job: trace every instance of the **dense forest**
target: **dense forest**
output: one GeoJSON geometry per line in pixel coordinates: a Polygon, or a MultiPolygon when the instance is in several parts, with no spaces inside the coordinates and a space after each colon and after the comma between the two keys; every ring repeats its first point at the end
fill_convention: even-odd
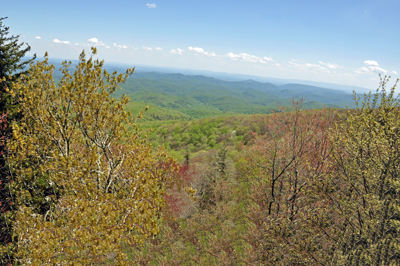
{"type": "MultiPolygon", "coordinates": [[[[312,110],[307,104],[316,104],[301,99],[302,89],[300,85],[290,87],[298,93],[290,100],[282,96],[291,88],[250,81],[229,83],[200,76],[195,78],[182,75],[149,74],[153,80],[147,86],[143,75],[135,78],[134,69],[128,69],[125,74],[111,73],[104,69],[104,61],[93,60],[97,48],[92,48],[90,57],[83,50],[74,70],[66,60],[56,76],[46,54],[45,60],[32,63],[27,71],[18,73],[30,60],[16,64],[14,56],[1,66],[1,97],[3,112],[0,120],[1,152],[1,236],[0,256],[2,265],[342,265],[398,265],[400,260],[400,187],[399,172],[400,162],[399,105],[395,87],[387,88],[388,77],[381,78],[379,90],[374,94],[366,94],[361,98],[356,95],[351,109],[341,109],[342,105],[323,103],[337,96],[341,104],[349,104],[343,92],[324,91],[314,95],[319,102],[312,110]],[[150,109],[137,110],[136,104],[118,90],[122,83],[124,93],[141,103],[150,103],[150,109]],[[268,87],[268,91],[255,90],[252,86],[268,87]],[[159,92],[146,93],[153,85],[159,92]],[[210,99],[213,92],[215,101],[210,99]]],[[[1,49],[10,51],[21,50],[17,57],[20,61],[28,50],[22,50],[14,36],[14,46],[0,45],[1,49]]],[[[0,26],[3,36],[8,31],[0,26]]]]}

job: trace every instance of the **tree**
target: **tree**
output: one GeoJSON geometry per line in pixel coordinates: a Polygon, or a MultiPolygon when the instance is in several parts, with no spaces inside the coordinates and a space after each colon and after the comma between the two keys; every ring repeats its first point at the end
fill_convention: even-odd
{"type": "MultiPolygon", "coordinates": [[[[3,113],[0,117],[0,173],[1,177],[0,182],[0,215],[0,241],[2,249],[11,242],[12,231],[11,228],[10,211],[12,208],[12,202],[10,199],[10,194],[6,182],[7,170],[6,170],[4,157],[7,152],[6,145],[6,140],[9,136],[7,128],[8,125],[7,120],[7,114],[3,113]]],[[[8,247],[0,251],[0,261],[4,264],[9,264],[12,260],[12,247],[8,247]]]]}
{"type": "Polygon", "coordinates": [[[333,264],[338,265],[397,265],[400,260],[400,161],[400,113],[399,98],[395,96],[395,84],[390,91],[386,90],[388,78],[381,79],[380,87],[374,95],[370,93],[365,95],[363,103],[359,107],[359,100],[355,100],[359,108],[353,111],[349,111],[347,120],[335,129],[333,137],[337,170],[331,175],[345,186],[337,192],[334,201],[337,205],[337,214],[344,220],[336,230],[342,232],[333,264]]]}
{"type": "Polygon", "coordinates": [[[120,85],[135,69],[128,69],[125,75],[102,71],[104,61],[93,60],[92,56],[96,54],[96,49],[92,47],[92,55],[88,60],[83,50],[73,75],[69,70],[71,62],[63,62],[62,72],[63,76],[57,87],[54,83],[53,78],[54,65],[48,65],[48,58],[31,66],[27,76],[22,75],[20,80],[13,83],[11,94],[19,103],[19,110],[23,115],[20,123],[13,123],[13,138],[9,145],[10,153],[8,160],[16,175],[12,186],[18,208],[14,225],[14,235],[18,240],[16,257],[18,262],[39,265],[73,262],[78,264],[101,263],[112,260],[120,266],[129,258],[123,251],[124,247],[142,242],[159,231],[162,218],[161,211],[165,204],[164,194],[167,188],[173,185],[174,161],[161,150],[155,151],[148,142],[140,137],[142,133],[133,116],[123,109],[129,98],[124,96],[118,101],[110,97],[120,85]]]}
{"type": "Polygon", "coordinates": [[[306,111],[301,108],[301,102],[293,102],[292,108],[288,110],[282,108],[280,113],[275,113],[271,116],[266,116],[262,132],[266,133],[262,135],[254,134],[254,145],[247,150],[240,162],[240,184],[242,188],[238,196],[243,207],[242,212],[246,222],[246,232],[243,236],[247,243],[244,260],[247,265],[323,265],[330,259],[332,247],[334,243],[331,225],[334,219],[332,210],[333,206],[329,200],[331,182],[327,175],[333,167],[330,157],[331,145],[329,137],[329,128],[333,125],[335,118],[334,112],[327,110],[306,111]]]}
{"type": "Polygon", "coordinates": [[[5,112],[8,110],[12,109],[11,104],[12,106],[11,99],[6,90],[9,89],[12,81],[16,81],[20,76],[22,74],[26,74],[26,71],[19,71],[24,69],[31,62],[36,58],[35,54],[32,59],[27,60],[23,60],[24,56],[32,49],[28,44],[26,48],[22,48],[25,43],[19,43],[19,35],[15,36],[13,35],[8,37],[9,33],[9,27],[4,26],[2,21],[8,17],[0,18],[0,81],[2,86],[0,86],[0,112],[5,112]]]}
{"type": "Polygon", "coordinates": [[[12,196],[8,187],[8,182],[13,179],[10,176],[10,169],[7,168],[5,157],[7,153],[6,144],[11,135],[10,121],[17,119],[19,115],[15,113],[16,107],[15,101],[13,101],[8,92],[10,90],[12,81],[16,81],[22,73],[27,73],[22,71],[28,64],[36,58],[36,56],[29,60],[22,59],[31,48],[28,44],[26,48],[23,48],[24,43],[18,43],[19,35],[15,36],[9,36],[9,28],[3,25],[4,18],[0,18],[0,118],[1,122],[0,149],[0,247],[7,247],[5,252],[0,252],[0,263],[4,264],[11,263],[13,246],[7,243],[11,243],[11,226],[12,216],[10,211],[13,211],[12,200],[12,196]]]}
{"type": "MultiPolygon", "coordinates": [[[[143,245],[132,249],[132,254],[142,265],[246,265],[238,260],[243,233],[242,227],[238,226],[236,218],[240,217],[240,213],[233,213],[239,209],[232,207],[237,205],[237,197],[236,182],[231,163],[225,170],[224,178],[215,177],[209,190],[207,199],[212,202],[206,209],[199,208],[196,212],[191,211],[189,216],[181,211],[186,207],[190,206],[193,202],[186,201],[184,208],[180,209],[180,218],[167,220],[164,224],[160,234],[143,245]]],[[[198,189],[197,196],[201,199],[201,188],[209,182],[210,174],[220,175],[220,168],[217,160],[221,155],[214,151],[209,151],[207,156],[196,156],[189,166],[180,167],[181,177],[198,189]]]]}
{"type": "Polygon", "coordinates": [[[210,156],[210,161],[209,171],[206,176],[204,184],[199,191],[200,200],[199,201],[199,209],[208,209],[212,206],[216,206],[217,202],[223,199],[215,197],[215,193],[213,191],[217,183],[218,179],[226,179],[228,170],[227,168],[228,161],[227,154],[228,150],[225,146],[220,149],[214,154],[210,156]]]}

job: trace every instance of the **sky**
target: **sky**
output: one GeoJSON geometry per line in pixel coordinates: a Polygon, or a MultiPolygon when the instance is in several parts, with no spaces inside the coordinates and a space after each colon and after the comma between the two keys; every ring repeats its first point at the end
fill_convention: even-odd
{"type": "Polygon", "coordinates": [[[36,0],[0,0],[0,17],[8,17],[2,24],[10,28],[10,34],[20,35],[19,41],[30,44],[32,53],[36,53],[40,59],[47,51],[52,59],[77,59],[82,50],[90,51],[91,46],[98,47],[98,57],[110,63],[126,64],[130,66],[140,65],[203,70],[267,77],[318,81],[376,89],[379,85],[379,74],[391,76],[393,81],[400,76],[400,0],[297,0],[229,1],[153,0],[149,1],[133,0],[116,0],[112,1],[98,0],[68,0],[60,1],[36,0]]]}

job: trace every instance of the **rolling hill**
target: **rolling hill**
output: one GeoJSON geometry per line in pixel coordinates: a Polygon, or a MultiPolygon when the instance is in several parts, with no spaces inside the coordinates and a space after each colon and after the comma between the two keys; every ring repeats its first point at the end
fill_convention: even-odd
{"type": "MultiPolygon", "coordinates": [[[[150,110],[142,121],[150,121],[181,120],[185,121],[205,118],[243,114],[267,114],[278,109],[278,105],[285,106],[289,105],[292,100],[304,99],[303,108],[312,109],[325,107],[342,108],[355,108],[352,94],[340,90],[296,83],[277,83],[261,82],[253,79],[241,80],[225,80],[202,75],[187,75],[179,73],[144,72],[139,71],[131,76],[113,96],[118,97],[125,93],[131,100],[127,108],[135,112],[150,104],[150,110]]],[[[108,65],[107,70],[112,71],[117,70],[121,73],[123,66],[108,65]]],[[[55,75],[56,80],[61,73],[57,70],[60,64],[57,60],[52,60],[56,67],[55,75]]]]}
{"type": "Polygon", "coordinates": [[[270,83],[262,83],[254,80],[236,81],[226,81],[199,75],[193,76],[171,73],[144,72],[146,73],[136,73],[121,86],[123,90],[117,91],[116,96],[127,94],[133,102],[143,105],[148,104],[156,106],[165,110],[172,110],[184,117],[195,119],[236,114],[266,114],[278,109],[278,104],[284,106],[289,105],[292,99],[305,99],[303,105],[307,109],[312,109],[326,107],[340,108],[353,107],[352,95],[342,91],[301,84],[287,84],[278,86],[270,83]]]}

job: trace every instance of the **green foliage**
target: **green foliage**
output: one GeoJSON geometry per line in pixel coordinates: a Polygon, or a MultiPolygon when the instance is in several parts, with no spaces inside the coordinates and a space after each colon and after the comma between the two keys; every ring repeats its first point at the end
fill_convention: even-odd
{"type": "Polygon", "coordinates": [[[224,81],[202,76],[189,76],[178,74],[142,73],[127,81],[122,87],[122,93],[128,94],[134,102],[146,103],[161,109],[156,111],[146,119],[166,119],[174,117],[170,119],[193,120],[221,116],[228,116],[244,114],[268,114],[278,109],[278,102],[283,106],[289,106],[293,96],[297,99],[303,98],[307,99],[302,106],[306,109],[315,109],[325,107],[341,107],[352,106],[351,95],[343,92],[299,84],[290,84],[280,87],[267,83],[261,83],[253,81],[233,82],[224,81]]]}
{"type": "MultiPolygon", "coordinates": [[[[125,75],[103,71],[103,61],[87,59],[83,51],[73,75],[69,72],[70,62],[64,62],[62,70],[63,76],[57,87],[53,82],[53,66],[48,64],[48,59],[31,66],[29,74],[13,84],[11,94],[18,102],[23,117],[19,124],[13,123],[13,138],[9,146],[11,152],[7,159],[14,170],[15,178],[11,188],[14,192],[17,209],[13,235],[17,242],[16,260],[22,264],[31,263],[35,265],[69,263],[80,265],[104,263],[107,259],[111,259],[119,265],[126,265],[129,258],[124,251],[124,246],[140,243],[160,230],[162,219],[161,212],[165,204],[164,194],[167,188],[173,185],[174,161],[161,150],[155,152],[147,141],[141,137],[140,125],[136,124],[132,115],[124,110],[129,98],[123,97],[117,101],[110,97],[135,69],[128,69],[125,75]]],[[[92,52],[96,55],[96,49],[92,47],[92,52]]]]}
{"type": "Polygon", "coordinates": [[[338,239],[338,248],[335,259],[337,264],[344,265],[398,265],[400,257],[400,181],[399,177],[400,167],[400,106],[395,90],[395,85],[390,91],[386,90],[388,79],[381,79],[380,89],[375,95],[369,94],[364,96],[364,100],[359,109],[349,112],[346,122],[336,128],[333,137],[335,148],[334,156],[338,169],[331,175],[339,182],[335,199],[337,203],[337,215],[344,218],[343,225],[336,230],[342,233],[338,239]]]}
{"type": "Polygon", "coordinates": [[[9,27],[4,26],[3,23],[4,18],[0,18],[0,85],[0,112],[2,113],[14,109],[12,106],[13,104],[7,92],[11,87],[11,82],[17,80],[21,74],[26,74],[26,72],[21,72],[25,67],[27,65],[35,59],[37,55],[34,55],[32,59],[26,60],[24,62],[23,58],[26,54],[31,48],[28,44],[26,48],[23,47],[25,43],[19,43],[19,39],[20,35],[14,36],[15,35],[9,36],[9,27]]]}
{"type": "Polygon", "coordinates": [[[182,158],[184,151],[184,147],[189,146],[190,151],[196,153],[200,151],[214,148],[218,148],[218,145],[221,144],[234,147],[238,142],[243,140],[244,138],[243,134],[248,134],[247,142],[250,144],[252,139],[251,130],[255,130],[259,131],[259,125],[262,126],[265,122],[262,115],[257,116],[241,116],[221,117],[198,120],[199,121],[184,122],[162,126],[150,133],[149,134],[149,141],[153,143],[160,141],[163,143],[168,140],[169,144],[169,147],[177,152],[181,153],[180,157],[182,158]],[[179,130],[180,134],[176,134],[179,130]]]}
{"type": "Polygon", "coordinates": [[[212,139],[212,138],[211,138],[208,143],[208,144],[212,149],[215,145],[216,144],[215,139],[212,139]]]}
{"type": "Polygon", "coordinates": [[[151,128],[152,122],[161,121],[175,120],[182,121],[188,121],[192,119],[191,116],[185,114],[181,112],[160,107],[156,105],[150,104],[150,105],[139,102],[129,101],[125,107],[127,111],[131,111],[133,113],[139,113],[143,110],[148,106],[148,110],[145,115],[137,121],[143,124],[150,125],[147,127],[151,128]]]}
{"type": "Polygon", "coordinates": [[[36,56],[29,60],[22,60],[28,51],[30,51],[30,45],[23,49],[24,43],[19,43],[19,35],[15,36],[9,36],[9,28],[3,25],[4,18],[0,18],[0,118],[1,123],[0,146],[0,247],[6,246],[6,252],[0,252],[0,263],[5,265],[13,261],[13,251],[15,247],[12,241],[11,236],[13,216],[10,214],[13,208],[13,196],[7,186],[11,180],[10,173],[11,169],[8,168],[4,157],[8,151],[6,147],[11,134],[10,121],[19,119],[22,114],[16,113],[17,104],[8,93],[11,88],[11,83],[19,78],[21,74],[27,73],[22,71],[36,56]],[[4,120],[6,115],[8,120],[4,120]]]}

